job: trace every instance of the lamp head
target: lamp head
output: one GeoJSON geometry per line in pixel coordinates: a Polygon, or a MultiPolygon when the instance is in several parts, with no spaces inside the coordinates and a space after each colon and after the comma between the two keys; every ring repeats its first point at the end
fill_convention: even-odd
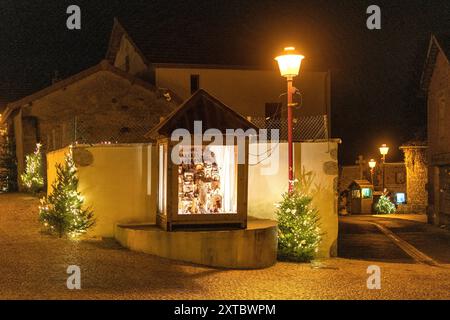
{"type": "Polygon", "coordinates": [[[369,166],[371,169],[375,168],[376,164],[376,161],[374,159],[370,159],[369,163],[368,161],[369,166]]]}
{"type": "Polygon", "coordinates": [[[385,144],[384,144],[378,149],[380,150],[380,154],[384,156],[387,155],[388,151],[389,151],[389,147],[385,144]]]}
{"type": "Polygon", "coordinates": [[[291,78],[297,76],[299,72],[302,60],[304,56],[297,53],[296,52],[294,47],[285,47],[283,54],[276,57],[275,59],[278,63],[279,68],[281,76],[288,78],[291,78]]]}

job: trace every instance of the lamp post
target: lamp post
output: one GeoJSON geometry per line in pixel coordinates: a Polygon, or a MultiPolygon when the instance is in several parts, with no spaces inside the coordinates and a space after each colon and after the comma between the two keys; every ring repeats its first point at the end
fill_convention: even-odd
{"type": "Polygon", "coordinates": [[[370,168],[371,180],[372,185],[374,185],[374,181],[373,177],[374,173],[374,169],[376,165],[376,161],[374,159],[370,159],[370,161],[368,163],[370,168]]]}
{"type": "Polygon", "coordinates": [[[295,105],[292,101],[292,87],[293,77],[297,76],[299,72],[302,60],[304,56],[296,53],[294,47],[285,47],[282,55],[276,57],[275,59],[278,63],[279,68],[281,76],[287,78],[287,98],[288,130],[288,154],[289,190],[290,194],[293,190],[293,140],[292,134],[293,129],[292,120],[292,109],[295,105]]]}
{"type": "Polygon", "coordinates": [[[382,162],[383,166],[382,171],[382,192],[384,192],[385,188],[385,164],[386,156],[389,150],[389,148],[386,144],[382,144],[380,148],[379,149],[382,156],[382,162]]]}

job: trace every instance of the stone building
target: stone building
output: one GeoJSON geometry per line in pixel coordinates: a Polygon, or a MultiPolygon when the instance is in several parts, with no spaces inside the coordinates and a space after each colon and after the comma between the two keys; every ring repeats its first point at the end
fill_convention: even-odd
{"type": "MultiPolygon", "coordinates": [[[[406,186],[407,174],[404,162],[387,162],[385,165],[385,186],[391,194],[398,193],[402,193],[406,192],[406,186]]],[[[358,160],[359,164],[353,165],[341,166],[339,174],[339,191],[340,193],[348,189],[349,185],[355,180],[360,180],[364,179],[368,181],[372,182],[372,178],[370,172],[370,168],[364,159],[358,160]]],[[[382,169],[379,161],[375,169],[373,177],[373,184],[376,191],[382,191],[382,169]]]]}
{"type": "Polygon", "coordinates": [[[19,175],[23,172],[25,164],[25,156],[34,151],[37,141],[42,143],[44,152],[58,149],[75,142],[82,143],[126,143],[143,142],[143,135],[153,126],[159,122],[160,118],[174,109],[179,101],[167,90],[159,90],[150,84],[116,68],[105,60],[95,66],[66,79],[57,82],[46,88],[7,105],[2,118],[2,123],[7,125],[9,133],[14,137],[17,161],[17,170],[19,175]]]}
{"type": "Polygon", "coordinates": [[[421,81],[421,90],[427,95],[428,125],[428,206],[427,211],[429,222],[439,225],[446,225],[450,224],[450,34],[440,34],[431,36],[424,68],[421,81]]]}
{"type": "Polygon", "coordinates": [[[407,196],[406,203],[402,206],[402,210],[409,213],[421,213],[425,214],[428,200],[427,184],[428,180],[427,155],[427,146],[424,144],[417,144],[415,145],[404,145],[400,147],[404,154],[406,173],[406,192],[407,196]]]}

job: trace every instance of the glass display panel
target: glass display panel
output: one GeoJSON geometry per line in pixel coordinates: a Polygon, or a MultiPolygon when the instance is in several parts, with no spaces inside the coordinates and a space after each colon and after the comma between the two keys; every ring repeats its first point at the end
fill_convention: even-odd
{"type": "Polygon", "coordinates": [[[356,190],[352,190],[352,198],[360,198],[361,194],[360,196],[360,190],[358,189],[356,190]]]}
{"type": "Polygon", "coordinates": [[[228,213],[233,214],[237,213],[237,148],[234,146],[203,146],[203,157],[198,157],[186,156],[194,154],[194,147],[184,147],[180,149],[183,159],[189,159],[189,161],[184,160],[182,164],[178,166],[178,214],[182,215],[191,214],[223,214],[228,213]]]}
{"type": "Polygon", "coordinates": [[[363,199],[367,198],[371,198],[372,196],[372,189],[370,188],[362,188],[361,191],[362,197],[363,199]]]}

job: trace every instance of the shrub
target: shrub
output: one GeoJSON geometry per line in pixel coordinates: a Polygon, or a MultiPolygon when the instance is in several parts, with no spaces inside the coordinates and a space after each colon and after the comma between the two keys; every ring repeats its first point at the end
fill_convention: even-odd
{"type": "Polygon", "coordinates": [[[375,206],[375,211],[378,213],[387,213],[385,214],[395,213],[396,211],[396,209],[395,204],[390,201],[389,196],[388,198],[385,194],[381,195],[378,201],[375,206]]]}

